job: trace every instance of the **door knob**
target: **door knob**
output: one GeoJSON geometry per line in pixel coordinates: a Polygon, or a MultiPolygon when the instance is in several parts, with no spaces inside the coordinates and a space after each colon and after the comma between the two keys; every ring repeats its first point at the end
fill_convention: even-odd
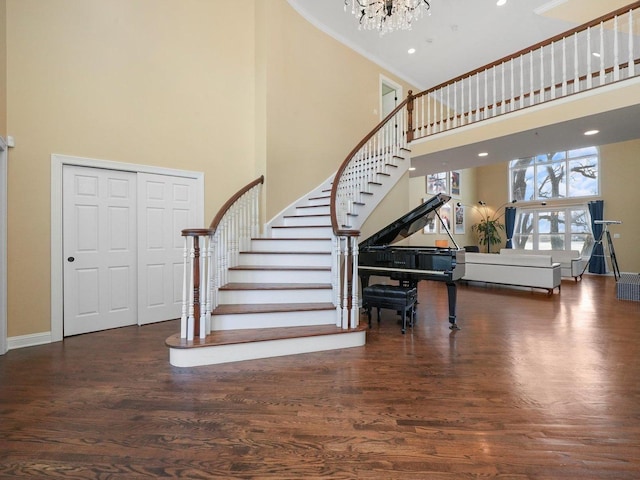
{"type": "Polygon", "coordinates": [[[71,256],[72,257],[68,257],[68,262],[74,262],[75,260],[75,258],[71,256]]]}

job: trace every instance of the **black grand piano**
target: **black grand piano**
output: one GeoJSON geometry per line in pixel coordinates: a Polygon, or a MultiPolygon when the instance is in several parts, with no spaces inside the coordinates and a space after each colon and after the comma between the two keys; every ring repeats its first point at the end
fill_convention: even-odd
{"type": "Polygon", "coordinates": [[[368,238],[359,244],[358,272],[363,288],[368,286],[370,276],[383,276],[399,281],[400,285],[414,288],[420,280],[431,280],[445,282],[447,286],[449,307],[449,320],[451,329],[458,329],[456,322],[456,306],[457,290],[456,281],[464,276],[465,271],[464,250],[460,249],[439,214],[439,208],[451,199],[448,195],[438,194],[368,238]],[[394,244],[421,230],[432,222],[442,224],[455,248],[448,248],[425,246],[398,246],[394,244]]]}

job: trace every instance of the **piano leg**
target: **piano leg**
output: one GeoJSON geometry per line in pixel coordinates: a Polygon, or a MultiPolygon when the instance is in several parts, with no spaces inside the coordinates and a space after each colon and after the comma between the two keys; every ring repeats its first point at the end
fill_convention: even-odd
{"type": "Polygon", "coordinates": [[[449,315],[450,329],[455,330],[459,330],[456,321],[456,313],[457,291],[457,287],[456,283],[452,282],[446,282],[447,288],[449,308],[449,315]]]}

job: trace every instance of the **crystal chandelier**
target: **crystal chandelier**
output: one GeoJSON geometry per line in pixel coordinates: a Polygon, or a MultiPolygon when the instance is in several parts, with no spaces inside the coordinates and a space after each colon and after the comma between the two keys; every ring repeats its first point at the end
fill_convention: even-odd
{"type": "Polygon", "coordinates": [[[430,3],[426,0],[345,0],[345,11],[350,2],[352,13],[359,18],[359,29],[372,30],[379,30],[381,35],[394,30],[410,30],[412,22],[420,18],[425,12],[430,15],[430,3]]]}

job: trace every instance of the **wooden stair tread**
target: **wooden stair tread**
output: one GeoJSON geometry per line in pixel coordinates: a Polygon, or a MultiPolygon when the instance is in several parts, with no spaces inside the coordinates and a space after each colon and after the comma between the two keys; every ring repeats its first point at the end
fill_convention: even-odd
{"type": "Polygon", "coordinates": [[[249,251],[241,251],[238,253],[245,254],[254,254],[263,255],[261,254],[272,255],[276,254],[283,255],[331,255],[331,252],[315,251],[258,251],[253,250],[249,251]]]}
{"type": "Polygon", "coordinates": [[[252,238],[251,241],[289,241],[287,242],[296,241],[328,241],[332,239],[329,237],[315,237],[283,238],[274,238],[268,237],[270,238],[252,238]]]}
{"type": "Polygon", "coordinates": [[[367,330],[368,326],[366,322],[361,322],[356,328],[350,329],[343,329],[334,325],[307,326],[297,327],[287,327],[256,329],[222,330],[213,332],[203,339],[197,338],[192,341],[188,341],[180,338],[180,334],[177,333],[167,338],[165,342],[167,346],[174,348],[194,348],[259,342],[273,340],[280,340],[329,335],[344,334],[367,330]]]}
{"type": "Polygon", "coordinates": [[[328,217],[331,215],[327,213],[326,214],[320,213],[318,214],[311,214],[291,215],[284,215],[283,218],[289,218],[287,219],[296,218],[300,218],[321,217],[328,217]]]}
{"type": "Polygon", "coordinates": [[[223,304],[216,307],[212,313],[213,315],[234,314],[245,314],[268,313],[306,311],[331,310],[335,310],[336,307],[331,302],[322,302],[320,303],[312,303],[260,304],[223,304]]]}
{"type": "Polygon", "coordinates": [[[331,289],[332,285],[325,283],[229,283],[219,288],[219,290],[292,290],[315,289],[331,289]]]}
{"type": "Polygon", "coordinates": [[[325,225],[310,225],[290,226],[284,226],[278,225],[270,227],[273,229],[282,228],[298,228],[296,229],[305,228],[330,228],[332,224],[329,224],[325,225]]]}
{"type": "Polygon", "coordinates": [[[331,267],[315,266],[273,266],[251,265],[246,265],[244,266],[240,266],[230,267],[229,270],[260,270],[283,271],[305,271],[309,270],[316,271],[327,271],[331,270],[331,267]]]}

